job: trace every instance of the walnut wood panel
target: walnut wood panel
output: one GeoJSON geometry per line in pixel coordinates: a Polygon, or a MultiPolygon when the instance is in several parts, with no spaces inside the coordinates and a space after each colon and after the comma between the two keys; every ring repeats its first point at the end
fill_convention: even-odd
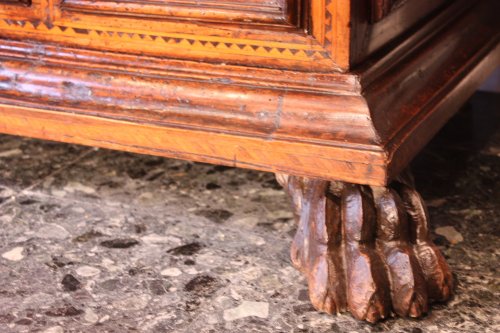
{"type": "Polygon", "coordinates": [[[368,63],[359,70],[361,83],[364,88],[364,95],[374,115],[373,121],[393,162],[390,173],[391,177],[396,176],[413,157],[432,137],[481,83],[500,63],[500,22],[493,13],[500,11],[500,3],[495,1],[480,1],[465,12],[459,21],[455,19],[455,12],[461,12],[459,7],[453,8],[436,17],[428,24],[428,28],[420,29],[418,34],[422,39],[416,45],[413,40],[408,40],[377,61],[368,63]],[[404,57],[403,54],[413,49],[411,58],[404,57]],[[441,29],[437,29],[437,22],[441,23],[441,29]]]}
{"type": "Polygon", "coordinates": [[[212,131],[194,130],[137,123],[92,116],[87,116],[24,106],[11,105],[5,100],[0,100],[0,132],[15,135],[29,136],[37,138],[147,154],[273,172],[283,172],[288,171],[298,175],[309,176],[315,175],[321,178],[329,178],[333,174],[356,183],[360,174],[371,184],[382,184],[384,177],[383,155],[379,152],[361,151],[344,147],[327,146],[283,140],[270,140],[265,138],[231,135],[212,131]]]}
{"type": "MultiPolygon", "coordinates": [[[[273,25],[265,24],[249,26],[245,24],[225,24],[185,20],[160,20],[134,16],[127,17],[91,12],[84,13],[61,10],[59,0],[44,4],[45,11],[39,16],[32,18],[12,20],[12,13],[4,13],[0,9],[0,36],[20,40],[27,38],[64,45],[97,49],[140,55],[146,53],[157,56],[221,63],[230,63],[246,65],[321,71],[333,71],[337,68],[327,51],[316,40],[294,24],[282,25],[273,25]]],[[[286,4],[293,4],[298,11],[300,6],[292,1],[286,4]]]]}
{"type": "MultiPolygon", "coordinates": [[[[178,0],[174,1],[132,1],[120,2],[104,0],[96,1],[70,0],[34,0],[32,9],[9,5],[0,5],[0,35],[19,40],[27,38],[70,46],[107,50],[132,54],[144,54],[181,59],[289,69],[323,71],[344,71],[366,58],[438,10],[442,10],[449,0],[374,1],[370,7],[362,0],[329,0],[305,1],[297,0],[205,1],[178,0]],[[379,21],[373,22],[373,15],[379,21]]],[[[458,0],[460,7],[473,4],[476,0],[458,0]]]]}
{"type": "Polygon", "coordinates": [[[464,12],[458,1],[457,10],[448,10],[436,16],[397,47],[365,64],[353,73],[323,73],[211,64],[113,53],[31,43],[4,39],[0,44],[0,93],[2,113],[0,120],[2,132],[162,155],[328,179],[338,179],[356,183],[380,185],[387,183],[444,123],[458,106],[456,100],[462,101],[486,74],[498,64],[498,21],[495,16],[498,2],[485,0],[464,12]]]}
{"type": "Polygon", "coordinates": [[[398,7],[402,6],[402,5],[409,0],[371,0],[372,2],[371,13],[372,23],[379,21],[384,18],[388,15],[398,7]]]}
{"type": "Polygon", "coordinates": [[[350,27],[351,38],[352,42],[349,49],[349,65],[352,67],[359,64],[373,54],[404,35],[408,36],[408,32],[423,26],[431,17],[439,12],[448,11],[448,6],[453,5],[456,9],[464,10],[478,2],[477,0],[372,0],[372,10],[368,11],[365,1],[357,0],[352,1],[351,15],[353,23],[350,27]]]}
{"type": "Polygon", "coordinates": [[[397,48],[353,74],[329,73],[306,73],[232,66],[223,66],[123,55],[110,57],[109,53],[46,46],[42,47],[14,41],[0,43],[0,92],[2,108],[2,132],[170,156],[315,177],[378,185],[386,184],[440,127],[458,106],[450,100],[465,98],[478,81],[498,64],[498,24],[490,1],[484,1],[460,17],[452,13],[437,17],[427,27],[397,48]],[[435,29],[439,22],[443,23],[441,29],[435,29]],[[470,79],[474,84],[462,85],[470,79]]]}
{"type": "Polygon", "coordinates": [[[369,2],[362,0],[319,0],[311,2],[311,13],[312,21],[311,33],[320,44],[324,46],[337,66],[344,70],[354,67],[375,53],[406,34],[406,38],[411,35],[411,31],[423,26],[433,15],[446,10],[448,6],[452,5],[463,10],[479,0],[459,0],[455,1],[447,0],[373,0],[369,2]]]}
{"type": "MultiPolygon", "coordinates": [[[[301,26],[303,21],[308,21],[304,17],[308,11],[303,9],[303,1],[291,0],[254,0],[253,4],[240,1],[225,1],[240,10],[233,10],[233,16],[220,13],[221,22],[208,22],[196,17],[196,12],[192,19],[180,19],[178,11],[172,13],[171,19],[161,20],[147,16],[162,7],[158,1],[154,2],[155,8],[149,8],[143,2],[135,1],[137,11],[124,15],[115,15],[120,13],[121,3],[115,1],[117,12],[101,12],[94,10],[79,12],[65,9],[61,0],[35,0],[33,7],[37,11],[20,12],[18,6],[6,5],[0,6],[0,36],[7,38],[21,40],[28,38],[48,43],[142,55],[146,53],[156,56],[221,63],[229,63],[253,66],[329,71],[338,69],[328,52],[311,36],[301,26]],[[282,23],[270,22],[265,13],[264,7],[280,9],[282,18],[278,20],[282,23]],[[254,8],[252,12],[264,21],[245,22],[244,6],[254,8]]],[[[223,7],[224,1],[198,2],[196,7],[214,6],[223,7]]],[[[85,2],[89,5],[97,5],[97,2],[85,2]]],[[[204,9],[203,13],[215,11],[204,9]]],[[[127,2],[127,9],[132,5],[127,2]]],[[[178,9],[181,2],[177,0],[178,9]]]]}
{"type": "Polygon", "coordinates": [[[69,10],[77,12],[104,13],[112,15],[137,16],[142,16],[155,19],[177,18],[204,21],[215,21],[230,22],[235,21],[259,23],[294,24],[298,9],[295,0],[247,0],[243,1],[233,0],[224,1],[206,0],[172,0],[168,1],[158,0],[115,1],[107,0],[94,1],[78,0],[64,0],[61,4],[62,11],[69,10]]]}
{"type": "Polygon", "coordinates": [[[130,0],[127,14],[122,2],[68,0],[61,8],[61,0],[34,0],[31,5],[0,1],[0,133],[10,134],[274,172],[294,200],[299,226],[292,248],[293,263],[307,276],[312,304],[319,310],[334,313],[348,310],[357,318],[373,322],[392,314],[417,317],[427,312],[429,300],[445,301],[451,295],[452,279],[443,257],[428,238],[426,207],[409,179],[400,175],[407,164],[500,61],[500,3],[496,0],[460,0],[452,1],[332,0],[276,2],[263,0],[237,1],[207,1],[176,0],[167,2],[130,0]],[[199,8],[213,7],[212,16],[201,19],[199,8]],[[259,10],[250,14],[247,5],[259,10]]]}

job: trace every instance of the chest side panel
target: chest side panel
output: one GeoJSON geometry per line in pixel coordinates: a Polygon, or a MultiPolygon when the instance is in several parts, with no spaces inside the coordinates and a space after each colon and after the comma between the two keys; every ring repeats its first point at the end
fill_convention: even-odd
{"type": "MultiPolygon", "coordinates": [[[[468,0],[466,1],[458,0],[373,0],[369,1],[359,0],[352,0],[352,24],[350,50],[350,65],[356,65],[368,59],[371,55],[397,40],[402,41],[409,38],[416,31],[433,17],[444,11],[448,11],[455,2],[459,4],[454,7],[464,8],[474,4],[477,0],[468,0]]],[[[445,21],[441,26],[446,26],[445,21]]]]}

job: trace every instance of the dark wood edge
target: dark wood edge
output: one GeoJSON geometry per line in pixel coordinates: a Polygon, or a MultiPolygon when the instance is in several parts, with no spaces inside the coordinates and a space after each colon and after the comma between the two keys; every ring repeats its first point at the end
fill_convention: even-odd
{"type": "Polygon", "coordinates": [[[428,27],[432,19],[437,15],[454,11],[449,7],[458,7],[465,8],[478,0],[430,0],[408,1],[400,1],[396,4],[391,0],[372,0],[380,4],[372,6],[372,10],[368,10],[366,4],[367,0],[352,0],[352,26],[351,37],[353,41],[350,48],[350,64],[352,69],[359,65],[365,63],[367,59],[377,53],[383,53],[408,39],[416,39],[413,35],[418,33],[423,27],[428,27]],[[377,20],[373,21],[373,14],[379,10],[379,16],[377,20]]]}
{"type": "Polygon", "coordinates": [[[31,6],[32,1],[30,0],[4,0],[0,2],[0,4],[4,4],[18,6],[27,7],[31,6]]]}
{"type": "MultiPolygon", "coordinates": [[[[445,29],[441,29],[438,34],[433,34],[416,48],[410,48],[408,54],[400,56],[399,61],[394,61],[397,67],[390,67],[385,71],[380,64],[374,65],[372,70],[380,75],[378,79],[373,77],[374,72],[365,73],[369,78],[368,83],[361,77],[361,84],[365,87],[363,93],[372,111],[375,126],[382,139],[382,144],[388,155],[388,183],[393,179],[410,163],[413,158],[432,138],[453,114],[459,110],[462,105],[496,67],[500,65],[500,23],[495,16],[500,8],[499,2],[484,0],[454,20],[448,17],[445,29]],[[382,124],[391,122],[388,114],[405,114],[405,118],[398,120],[391,128],[383,128],[382,124]],[[414,76],[406,89],[403,83],[409,76],[414,76]],[[384,99],[378,98],[382,94],[386,94],[384,99]]],[[[392,61],[387,56],[381,62],[392,61]]]]}
{"type": "Polygon", "coordinates": [[[425,107],[408,128],[404,130],[388,144],[386,148],[389,153],[388,171],[387,175],[388,179],[387,183],[396,178],[406,167],[416,155],[460,108],[489,75],[499,66],[500,52],[500,44],[497,42],[497,46],[493,49],[477,63],[471,64],[470,70],[461,77],[459,81],[454,82],[453,87],[448,87],[447,95],[434,100],[425,107]]]}
{"type": "Polygon", "coordinates": [[[473,1],[463,0],[456,0],[443,11],[439,11],[436,15],[431,17],[426,23],[415,30],[408,31],[398,40],[382,50],[378,51],[365,61],[357,65],[352,71],[359,76],[360,84],[362,84],[364,90],[368,90],[371,84],[384,75],[408,60],[420,48],[448,28],[450,24],[457,21],[467,10],[477,4],[473,1]]]}

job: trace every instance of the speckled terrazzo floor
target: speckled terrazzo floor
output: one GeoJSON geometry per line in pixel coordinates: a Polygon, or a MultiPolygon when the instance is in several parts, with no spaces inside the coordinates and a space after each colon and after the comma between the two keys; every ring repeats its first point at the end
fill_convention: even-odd
{"type": "Polygon", "coordinates": [[[427,200],[434,227],[453,226],[464,239],[454,245],[445,236],[433,235],[456,274],[458,295],[447,305],[435,305],[432,312],[422,320],[390,319],[376,325],[355,321],[349,314],[335,317],[315,312],[308,303],[305,280],[290,265],[288,250],[294,226],[287,198],[270,174],[13,137],[0,135],[0,332],[324,332],[499,332],[500,326],[498,256],[500,201],[500,95],[476,94],[469,104],[415,160],[414,170],[421,192],[427,200]]]}

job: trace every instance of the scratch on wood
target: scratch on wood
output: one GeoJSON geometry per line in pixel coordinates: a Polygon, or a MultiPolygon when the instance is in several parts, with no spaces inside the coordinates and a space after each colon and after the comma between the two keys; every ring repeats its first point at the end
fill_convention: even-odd
{"type": "Polygon", "coordinates": [[[273,137],[276,131],[280,128],[281,124],[281,119],[283,111],[284,101],[284,99],[286,92],[285,93],[279,96],[278,99],[277,109],[275,113],[275,117],[272,131],[270,133],[268,139],[273,141],[273,137]]]}

